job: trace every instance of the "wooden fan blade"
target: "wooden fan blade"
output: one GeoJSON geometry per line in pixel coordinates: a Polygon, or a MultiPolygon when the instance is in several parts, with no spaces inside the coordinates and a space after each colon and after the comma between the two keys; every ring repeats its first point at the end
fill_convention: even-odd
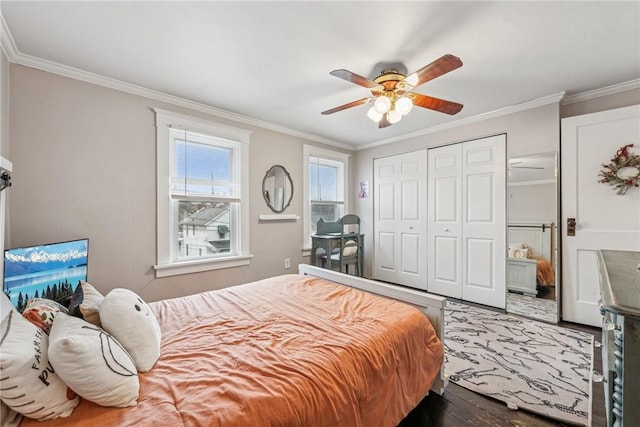
{"type": "Polygon", "coordinates": [[[389,126],[393,124],[387,120],[386,113],[379,122],[378,127],[380,128],[384,128],[389,126]]]}
{"type": "Polygon", "coordinates": [[[453,115],[459,112],[463,107],[463,105],[458,103],[424,95],[415,93],[407,94],[412,100],[414,105],[433,110],[448,114],[453,115]]]}
{"type": "Polygon", "coordinates": [[[320,114],[324,115],[327,115],[344,110],[350,108],[365,104],[372,100],[374,98],[369,97],[365,98],[348,103],[334,108],[324,111],[320,114]]]}
{"type": "Polygon", "coordinates": [[[378,84],[364,77],[344,69],[337,70],[333,70],[329,74],[337,77],[355,84],[371,89],[376,88],[378,84]]]}
{"type": "Polygon", "coordinates": [[[457,57],[447,54],[409,75],[403,80],[411,88],[416,87],[438,77],[456,69],[463,65],[462,61],[457,57]]]}

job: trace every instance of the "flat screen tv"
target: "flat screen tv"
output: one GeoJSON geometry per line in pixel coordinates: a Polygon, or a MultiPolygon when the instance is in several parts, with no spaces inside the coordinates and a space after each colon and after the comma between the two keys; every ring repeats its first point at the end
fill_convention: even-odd
{"type": "Polygon", "coordinates": [[[18,311],[22,312],[28,300],[32,298],[45,298],[64,303],[74,291],[81,280],[87,281],[88,247],[88,239],[77,240],[26,247],[9,249],[4,251],[4,291],[18,311]]]}

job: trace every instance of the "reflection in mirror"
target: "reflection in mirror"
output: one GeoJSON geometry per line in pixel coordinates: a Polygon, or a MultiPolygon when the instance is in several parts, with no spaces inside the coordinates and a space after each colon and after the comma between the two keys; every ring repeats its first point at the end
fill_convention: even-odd
{"type": "Polygon", "coordinates": [[[551,323],[558,323],[557,285],[557,229],[558,217],[557,156],[555,152],[530,155],[509,159],[507,183],[508,187],[507,232],[508,245],[507,262],[507,311],[551,323]]]}
{"type": "Polygon", "coordinates": [[[273,165],[267,172],[263,180],[262,189],[262,193],[265,200],[270,209],[276,213],[282,213],[289,205],[293,196],[293,184],[289,174],[283,166],[279,165],[273,165]]]}

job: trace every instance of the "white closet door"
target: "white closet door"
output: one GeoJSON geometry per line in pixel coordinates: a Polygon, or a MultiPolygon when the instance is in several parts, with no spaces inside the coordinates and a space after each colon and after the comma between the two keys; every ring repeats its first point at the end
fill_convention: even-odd
{"type": "Polygon", "coordinates": [[[505,309],[506,301],[506,192],[505,185],[506,135],[497,136],[430,149],[428,155],[428,291],[439,294],[505,309]]]}
{"type": "Polygon", "coordinates": [[[462,235],[461,204],[462,144],[455,144],[428,150],[428,291],[454,298],[462,299],[461,274],[461,241],[462,235]]]}
{"type": "Polygon", "coordinates": [[[463,220],[462,235],[462,299],[499,308],[505,308],[506,304],[506,141],[505,134],[467,142],[462,145],[462,216],[463,220]]]}
{"type": "Polygon", "coordinates": [[[427,150],[414,152],[374,160],[374,258],[374,278],[381,280],[426,290],[427,277],[426,248],[426,210],[427,150]]]}

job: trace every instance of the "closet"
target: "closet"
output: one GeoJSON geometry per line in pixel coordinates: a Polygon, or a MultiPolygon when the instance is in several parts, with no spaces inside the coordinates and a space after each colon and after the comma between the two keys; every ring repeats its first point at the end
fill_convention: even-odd
{"type": "Polygon", "coordinates": [[[428,150],[428,206],[427,225],[428,281],[427,288],[430,292],[505,309],[506,200],[505,187],[506,134],[435,148],[428,150]]]}
{"type": "Polygon", "coordinates": [[[427,290],[426,241],[426,233],[427,149],[414,152],[381,158],[374,160],[374,195],[375,199],[374,210],[374,279],[405,285],[420,289],[427,290]]]}
{"type": "Polygon", "coordinates": [[[374,160],[374,235],[374,279],[381,280],[426,290],[438,294],[505,309],[506,207],[505,192],[506,150],[506,134],[495,136],[419,151],[374,160]]]}

